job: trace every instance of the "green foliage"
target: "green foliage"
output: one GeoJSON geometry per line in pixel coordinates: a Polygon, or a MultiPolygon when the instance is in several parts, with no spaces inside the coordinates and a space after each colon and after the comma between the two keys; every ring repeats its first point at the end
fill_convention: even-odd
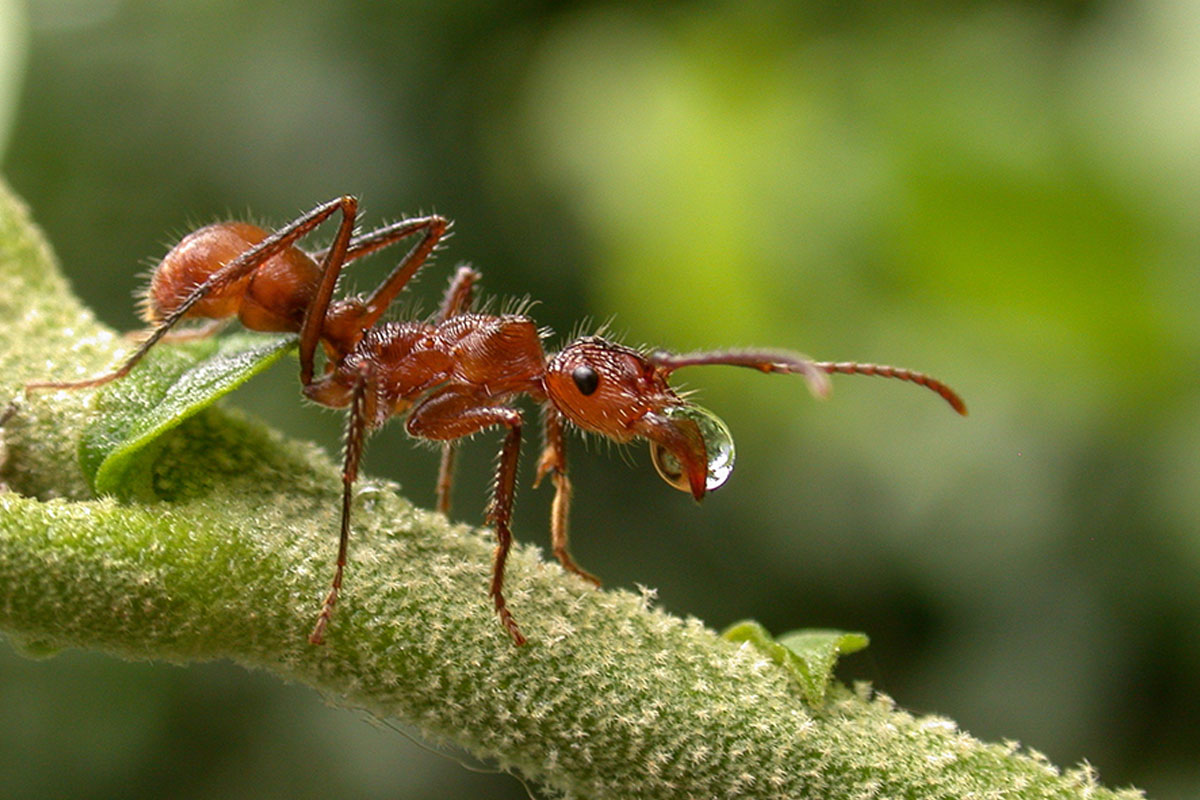
{"type": "Polygon", "coordinates": [[[16,102],[24,71],[24,64],[27,48],[27,27],[23,5],[17,0],[0,0],[0,155],[4,151],[15,114],[16,102]]]}
{"type": "MultiPolygon", "coordinates": [[[[682,620],[648,607],[644,597],[621,591],[596,591],[523,547],[510,560],[510,602],[530,639],[529,647],[515,648],[495,620],[486,593],[491,545],[487,533],[449,525],[443,517],[414,509],[388,485],[365,479],[355,499],[355,531],[345,593],[324,648],[304,641],[330,572],[338,493],[337,467],[323,454],[215,407],[195,414],[170,431],[159,423],[138,427],[136,414],[104,406],[135,429],[161,435],[153,456],[129,458],[142,433],[118,436],[106,457],[125,461],[110,474],[145,487],[135,503],[92,497],[72,455],[96,418],[95,403],[117,403],[120,393],[56,392],[30,397],[3,431],[7,457],[0,474],[12,490],[0,494],[0,628],[39,654],[63,647],[89,647],[131,658],[182,661],[225,657],[312,686],[335,702],[413,723],[433,739],[447,740],[530,776],[566,797],[820,797],[1135,797],[1101,789],[1088,768],[1062,773],[1042,760],[970,738],[945,719],[912,717],[883,698],[834,686],[821,709],[803,703],[791,676],[751,644],[726,642],[695,620],[682,620]]],[[[6,194],[0,197],[0,332],[8,392],[29,378],[102,370],[115,358],[122,342],[99,328],[70,298],[18,203],[6,194]]],[[[169,395],[178,381],[149,382],[169,395]]],[[[805,655],[810,675],[829,675],[805,655]]],[[[196,410],[191,400],[175,408],[178,415],[196,410]]]]}
{"type": "Polygon", "coordinates": [[[128,377],[103,387],[97,399],[95,421],[85,429],[80,441],[80,465],[97,494],[121,493],[141,451],[166,433],[272,365],[295,345],[296,337],[264,337],[260,335],[244,334],[217,339],[207,339],[173,347],[159,347],[151,351],[128,377]]]}
{"type": "Polygon", "coordinates": [[[865,634],[829,630],[809,629],[792,631],[776,639],[760,624],[751,620],[735,623],[722,633],[723,638],[736,642],[748,641],[793,674],[800,686],[805,698],[810,704],[819,705],[823,702],[839,656],[852,654],[868,646],[869,640],[865,634]]]}
{"type": "MultiPolygon", "coordinates": [[[[767,620],[775,633],[807,624],[869,630],[875,668],[859,657],[838,668],[873,673],[907,705],[946,713],[984,739],[1019,738],[1067,764],[1088,756],[1111,784],[1137,783],[1162,800],[1200,797],[1200,638],[1200,499],[1200,313],[1198,5],[1168,0],[1134,2],[784,3],[777,0],[585,4],[444,2],[345,4],[256,0],[141,3],[16,0],[31,24],[0,60],[30,56],[3,170],[46,225],[75,291],[115,331],[135,330],[137,274],[193,226],[231,217],[274,225],[347,190],[364,199],[363,227],[431,210],[456,219],[456,235],[401,303],[431,311],[455,262],[468,258],[484,273],[484,297],[534,299],[533,317],[554,331],[548,347],[603,320],[628,343],[672,348],[789,347],[823,358],[896,362],[946,378],[971,402],[972,418],[956,421],[927,394],[891,383],[835,376],[832,403],[812,404],[795,381],[718,368],[679,375],[731,427],[740,458],[730,482],[698,507],[656,479],[642,447],[622,453],[568,441],[576,493],[571,537],[581,562],[616,586],[651,583],[672,611],[695,614],[719,629],[740,618],[767,620]]],[[[230,663],[178,670],[80,653],[34,665],[1,650],[0,775],[7,797],[209,797],[291,795],[429,798],[488,795],[447,763],[413,764],[388,737],[260,673],[240,677],[230,663]]],[[[337,457],[343,419],[297,400],[296,369],[287,363],[247,383],[228,402],[337,457]]],[[[35,442],[22,414],[7,437],[13,469],[37,497],[91,498],[70,424],[35,442]],[[30,471],[24,441],[60,457],[57,469],[30,471]]],[[[82,377],[109,369],[121,340],[59,359],[95,322],[46,325],[33,359],[0,349],[0,360],[31,378],[82,377]]],[[[392,425],[372,439],[364,469],[400,482],[414,502],[431,502],[437,456],[392,425]]],[[[463,448],[453,519],[479,522],[499,436],[485,433],[463,448]]],[[[551,489],[530,490],[536,422],[529,414],[515,524],[517,539],[543,544],[551,489]]],[[[372,288],[399,253],[380,253],[346,271],[347,290],[372,288]]],[[[0,306],[46,315],[45,296],[5,284],[0,306]]],[[[53,398],[90,415],[95,392],[53,398]]]]}

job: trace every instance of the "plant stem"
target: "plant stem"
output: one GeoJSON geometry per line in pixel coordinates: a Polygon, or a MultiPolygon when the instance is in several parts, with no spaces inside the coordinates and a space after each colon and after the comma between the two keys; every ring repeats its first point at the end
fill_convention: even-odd
{"type": "MultiPolygon", "coordinates": [[[[31,653],[83,646],[128,658],[184,661],[226,658],[314,687],[333,702],[408,721],[433,739],[450,741],[570,797],[605,798],[1128,797],[1097,787],[1088,769],[1062,773],[1041,759],[975,740],[940,718],[914,718],[880,697],[836,687],[822,708],[808,707],[788,672],[753,648],[724,641],[696,620],[682,620],[650,608],[644,598],[626,591],[596,591],[526,546],[512,553],[506,584],[509,601],[531,643],[516,648],[494,617],[487,594],[492,545],[489,533],[449,524],[441,515],[414,508],[385,483],[364,479],[356,497],[347,584],[323,647],[305,641],[331,574],[340,487],[338,466],[312,446],[291,442],[234,412],[209,408],[166,436],[144,460],[136,501],[92,497],[75,458],[94,392],[41,392],[25,401],[2,431],[0,524],[0,628],[31,653]]],[[[6,403],[28,379],[94,374],[108,366],[124,342],[99,326],[71,295],[20,204],[0,185],[0,367],[6,403]]]]}

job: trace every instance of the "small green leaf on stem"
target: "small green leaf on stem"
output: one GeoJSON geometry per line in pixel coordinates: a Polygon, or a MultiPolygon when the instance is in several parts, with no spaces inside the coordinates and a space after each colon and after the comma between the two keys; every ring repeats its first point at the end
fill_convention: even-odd
{"type": "Polygon", "coordinates": [[[177,346],[155,348],[128,376],[105,387],[96,401],[96,415],[79,440],[79,463],[97,494],[118,493],[124,488],[133,465],[141,452],[165,433],[213,403],[274,363],[295,346],[296,337],[290,335],[266,338],[259,334],[238,334],[218,339],[205,339],[177,346]]]}
{"type": "Polygon", "coordinates": [[[868,637],[861,633],[824,629],[802,629],[787,633],[776,639],[759,623],[750,620],[736,623],[723,632],[722,637],[733,642],[747,641],[791,672],[799,684],[804,698],[812,705],[822,704],[839,656],[853,653],[865,648],[869,643],[868,637]]]}

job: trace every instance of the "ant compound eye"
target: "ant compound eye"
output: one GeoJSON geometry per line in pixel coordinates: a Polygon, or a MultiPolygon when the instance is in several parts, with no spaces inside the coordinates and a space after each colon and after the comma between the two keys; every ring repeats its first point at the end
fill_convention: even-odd
{"type": "Polygon", "coordinates": [[[599,375],[594,369],[588,366],[579,366],[573,370],[572,377],[578,390],[585,396],[589,396],[593,394],[598,387],[599,381],[599,375]]]}
{"type": "MultiPolygon", "coordinates": [[[[732,435],[725,423],[711,411],[694,405],[668,407],[661,413],[669,419],[690,422],[696,425],[704,443],[707,464],[706,491],[716,490],[727,481],[733,470],[735,459],[735,450],[732,435]]],[[[650,447],[652,461],[659,475],[674,488],[687,492],[691,491],[686,471],[676,456],[663,446],[652,441],[650,447]]]]}

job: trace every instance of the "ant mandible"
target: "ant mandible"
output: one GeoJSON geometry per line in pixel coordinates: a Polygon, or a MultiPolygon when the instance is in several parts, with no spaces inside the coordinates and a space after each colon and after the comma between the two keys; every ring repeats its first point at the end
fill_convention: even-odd
{"type": "Polygon", "coordinates": [[[346,195],[316,207],[273,233],[241,221],[207,225],[185,236],[154,269],[141,309],[151,332],[116,371],[83,381],[30,383],[27,390],[95,387],[123,377],[183,318],[207,318],[209,322],[186,335],[210,335],[234,314],[250,330],[299,333],[300,379],[304,396],[326,407],[348,408],[339,545],[333,580],[308,640],[321,644],[342,587],[350,528],[352,494],[367,434],[395,415],[406,414],[409,435],[443,443],[437,488],[437,509],[448,513],[456,441],[493,426],[506,429],[486,518],[497,534],[489,596],[501,621],[516,645],[526,641],[504,599],[503,588],[523,417],[510,403],[525,394],[543,408],[544,442],[534,486],[549,474],[555,488],[550,525],[553,552],[565,569],[597,585],[598,579],[578,566],[569,554],[567,521],[572,490],[567,471],[563,429],[566,422],[622,443],[641,437],[649,441],[654,465],[666,482],[699,500],[726,480],[733,465],[732,439],[722,420],[677,394],[667,382],[672,372],[686,366],[724,364],[805,376],[811,391],[823,396],[831,373],[875,375],[917,383],[939,393],[959,414],[967,414],[962,400],[948,386],[924,374],[888,366],[850,362],[817,362],[790,351],[729,350],[681,354],[639,351],[597,336],[584,336],[549,356],[542,348],[543,332],[524,314],[486,314],[469,311],[478,272],[459,266],[436,314],[429,321],[379,321],[387,308],[435,249],[450,223],[437,215],[402,220],[356,237],[357,199],[346,195]],[[368,297],[331,298],[344,265],[414,235],[421,238],[368,297]],[[312,254],[298,248],[298,241],[339,211],[341,219],[330,247],[312,254]],[[326,356],[322,375],[315,375],[315,355],[319,344],[326,356]]]}

